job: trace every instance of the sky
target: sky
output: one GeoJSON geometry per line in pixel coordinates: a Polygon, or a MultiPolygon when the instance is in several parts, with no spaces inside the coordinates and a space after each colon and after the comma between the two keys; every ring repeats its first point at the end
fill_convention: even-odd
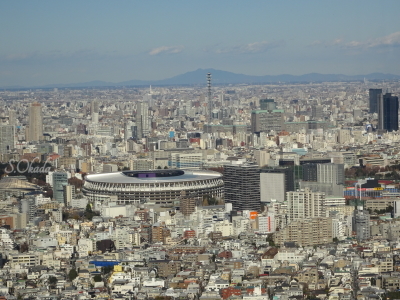
{"type": "Polygon", "coordinates": [[[400,75],[400,0],[374,0],[296,1],[256,0],[238,1],[234,0],[202,1],[149,0],[145,1],[125,0],[109,1],[95,0],[41,1],[3,0],[0,4],[0,86],[30,86],[87,82],[96,80],[118,82],[136,79],[147,80],[164,79],[201,68],[211,68],[250,75],[270,75],[289,74],[298,75],[312,73],[357,75],[378,72],[400,75]]]}

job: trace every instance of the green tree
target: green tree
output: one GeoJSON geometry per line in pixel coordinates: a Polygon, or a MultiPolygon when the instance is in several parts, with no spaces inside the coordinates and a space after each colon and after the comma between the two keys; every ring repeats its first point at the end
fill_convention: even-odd
{"type": "Polygon", "coordinates": [[[56,277],[52,276],[50,276],[48,280],[49,285],[53,288],[55,287],[58,281],[56,277]]]}
{"type": "Polygon", "coordinates": [[[95,275],[93,279],[94,279],[95,282],[101,282],[102,280],[102,276],[98,274],[96,275],[95,275]]]}
{"type": "Polygon", "coordinates": [[[86,213],[92,213],[93,212],[90,204],[88,203],[85,210],[86,213]]]}
{"type": "Polygon", "coordinates": [[[78,274],[76,270],[75,269],[71,269],[69,272],[68,277],[70,281],[73,281],[77,276],[78,278],[78,274]]]}

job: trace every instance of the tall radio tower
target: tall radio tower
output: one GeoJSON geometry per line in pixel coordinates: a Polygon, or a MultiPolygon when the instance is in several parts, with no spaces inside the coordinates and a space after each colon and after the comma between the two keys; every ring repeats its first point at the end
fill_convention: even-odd
{"type": "Polygon", "coordinates": [[[209,124],[211,124],[212,118],[212,106],[211,89],[211,73],[207,73],[207,78],[208,96],[208,118],[209,124]]]}

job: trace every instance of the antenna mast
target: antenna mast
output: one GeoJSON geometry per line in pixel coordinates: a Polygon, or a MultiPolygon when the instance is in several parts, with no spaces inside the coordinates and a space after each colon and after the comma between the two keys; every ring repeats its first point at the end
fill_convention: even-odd
{"type": "Polygon", "coordinates": [[[208,118],[209,124],[211,124],[212,118],[212,107],[211,90],[211,73],[207,73],[207,78],[208,96],[208,118]]]}

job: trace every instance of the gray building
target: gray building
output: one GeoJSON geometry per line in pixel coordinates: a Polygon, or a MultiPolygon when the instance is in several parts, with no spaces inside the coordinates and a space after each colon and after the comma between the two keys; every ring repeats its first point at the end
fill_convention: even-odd
{"type": "Polygon", "coordinates": [[[317,167],[317,181],[323,183],[344,184],[345,179],[344,168],[344,164],[334,164],[330,163],[332,164],[318,164],[317,167]]]}
{"type": "Polygon", "coordinates": [[[4,154],[11,150],[15,147],[15,127],[12,125],[0,125],[0,153],[4,154]]]}
{"type": "Polygon", "coordinates": [[[260,184],[261,202],[271,202],[273,199],[279,202],[285,202],[286,192],[295,190],[294,177],[294,173],[293,168],[283,167],[276,168],[265,168],[261,169],[260,178],[260,184]]]}
{"type": "Polygon", "coordinates": [[[136,115],[137,135],[139,139],[143,138],[148,136],[150,132],[150,125],[149,110],[148,103],[146,102],[138,102],[137,104],[136,115]]]}
{"type": "Polygon", "coordinates": [[[283,130],[283,117],[284,111],[276,109],[274,110],[256,110],[252,111],[251,116],[251,128],[252,132],[268,132],[272,130],[279,132],[283,130]]]}
{"type": "Polygon", "coordinates": [[[232,203],[233,209],[239,211],[245,210],[258,211],[260,210],[260,171],[257,165],[245,163],[247,164],[225,166],[224,171],[225,203],[232,203]]]}
{"type": "Polygon", "coordinates": [[[357,240],[366,240],[370,238],[371,237],[370,226],[370,216],[367,210],[356,210],[354,211],[353,222],[353,229],[356,233],[357,240]]]}
{"type": "Polygon", "coordinates": [[[275,104],[274,99],[260,99],[260,110],[275,110],[276,108],[276,102],[275,104]]]}

